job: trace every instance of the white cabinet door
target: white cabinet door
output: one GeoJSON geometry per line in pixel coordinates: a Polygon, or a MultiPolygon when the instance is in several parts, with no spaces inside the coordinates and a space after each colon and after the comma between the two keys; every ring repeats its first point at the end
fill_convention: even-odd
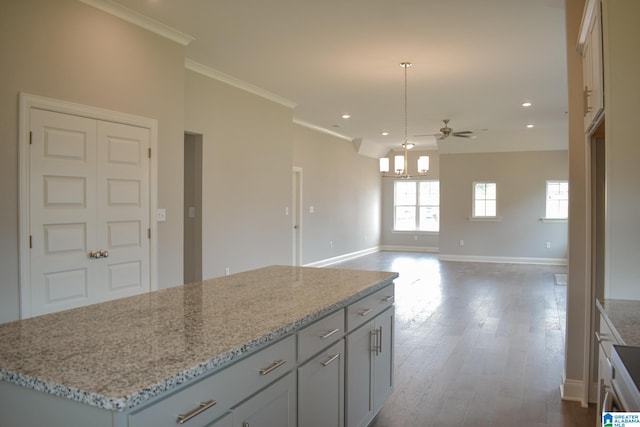
{"type": "Polygon", "coordinates": [[[147,155],[150,143],[149,129],[106,122],[71,115],[31,108],[31,139],[29,159],[30,241],[30,285],[31,315],[44,314],[149,291],[149,243],[147,234],[149,226],[149,159],[147,155]],[[100,257],[89,257],[91,252],[101,253],[100,257]]]}
{"type": "Polygon", "coordinates": [[[303,427],[342,427],[344,423],[344,362],[345,358],[344,347],[344,340],[340,340],[298,368],[298,426],[303,427]]]}

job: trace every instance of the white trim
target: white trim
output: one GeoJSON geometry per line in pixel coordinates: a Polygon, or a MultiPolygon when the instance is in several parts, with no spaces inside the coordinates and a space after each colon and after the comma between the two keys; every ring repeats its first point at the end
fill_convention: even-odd
{"type": "Polygon", "coordinates": [[[282,105],[291,109],[293,109],[298,105],[292,101],[268,91],[236,78],[204,65],[189,59],[185,59],[185,68],[189,70],[205,76],[225,83],[240,89],[282,105]]]}
{"type": "Polygon", "coordinates": [[[599,0],[587,0],[584,8],[583,13],[582,19],[579,31],[577,43],[577,51],[581,54],[583,54],[585,45],[588,37],[589,31],[593,18],[596,13],[596,6],[599,6],[599,0]]]}
{"type": "Polygon", "coordinates": [[[471,255],[440,254],[439,259],[443,261],[480,262],[491,263],[523,264],[557,265],[567,265],[567,259],[551,258],[514,257],[479,256],[471,255]]]}
{"type": "Polygon", "coordinates": [[[353,143],[353,138],[340,134],[336,132],[304,121],[296,118],[294,118],[293,123],[307,128],[313,130],[339,138],[353,143]]]}
{"type": "Polygon", "coordinates": [[[358,258],[363,256],[373,254],[381,251],[379,247],[374,247],[358,251],[323,260],[317,261],[312,263],[304,264],[305,267],[326,267],[338,263],[358,258]]]}
{"type": "Polygon", "coordinates": [[[150,146],[152,154],[150,161],[149,205],[150,215],[149,225],[151,229],[150,254],[150,291],[158,290],[157,275],[157,253],[158,231],[157,222],[155,213],[157,209],[157,166],[158,124],[157,120],[140,116],[49,98],[24,93],[20,93],[19,100],[19,157],[18,161],[19,169],[19,277],[20,299],[20,319],[31,317],[31,311],[30,299],[25,296],[31,294],[30,284],[29,221],[30,214],[29,195],[30,184],[29,179],[30,173],[29,152],[30,112],[33,108],[118,123],[136,126],[149,129],[150,137],[150,146]]]}
{"type": "Polygon", "coordinates": [[[154,33],[164,37],[181,45],[186,46],[190,43],[195,40],[195,38],[160,22],[146,16],[138,12],[109,0],[80,0],[81,2],[117,17],[140,27],[154,33]]]}
{"type": "Polygon", "coordinates": [[[384,245],[380,247],[382,251],[386,251],[409,252],[432,253],[438,253],[440,248],[436,247],[410,246],[394,245],[384,245]]]}
{"type": "Polygon", "coordinates": [[[471,222],[501,222],[503,218],[500,216],[490,217],[486,217],[472,216],[467,219],[471,222]]]}
{"type": "Polygon", "coordinates": [[[303,171],[302,167],[292,166],[292,173],[293,186],[292,193],[292,201],[295,201],[297,206],[292,205],[292,242],[294,250],[292,252],[292,265],[296,266],[298,261],[302,265],[303,253],[303,249],[302,245],[303,239],[302,235],[303,231],[302,227],[303,223],[303,171]],[[295,179],[296,173],[298,176],[297,189],[295,179]],[[295,226],[299,227],[296,232],[295,226]]]}
{"type": "Polygon", "coordinates": [[[588,404],[584,399],[584,391],[585,387],[583,381],[575,380],[571,380],[566,378],[565,373],[563,374],[562,382],[560,386],[560,395],[562,400],[569,401],[580,402],[581,406],[586,408],[588,404]]]}
{"type": "Polygon", "coordinates": [[[540,218],[540,221],[544,223],[568,223],[568,218],[540,218]]]}

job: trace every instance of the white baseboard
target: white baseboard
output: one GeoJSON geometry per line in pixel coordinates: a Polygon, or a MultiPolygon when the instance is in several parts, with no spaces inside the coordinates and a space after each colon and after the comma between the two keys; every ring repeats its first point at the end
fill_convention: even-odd
{"type": "Polygon", "coordinates": [[[584,382],[580,380],[572,380],[568,379],[563,376],[563,381],[560,387],[560,393],[562,400],[580,402],[582,407],[587,407],[588,403],[584,399],[584,382]]]}
{"type": "Polygon", "coordinates": [[[438,253],[440,248],[436,247],[427,247],[411,246],[389,245],[384,245],[380,247],[381,252],[382,251],[410,252],[433,253],[438,253]]]}
{"type": "Polygon", "coordinates": [[[363,256],[379,252],[381,250],[379,246],[374,247],[350,253],[344,254],[339,256],[326,259],[306,264],[303,265],[306,267],[326,267],[337,263],[346,261],[354,259],[363,256]]]}
{"type": "Polygon", "coordinates": [[[504,257],[486,256],[464,255],[460,255],[440,254],[439,259],[443,261],[479,262],[492,263],[523,264],[557,265],[567,266],[567,259],[549,258],[539,258],[517,257],[504,257]]]}

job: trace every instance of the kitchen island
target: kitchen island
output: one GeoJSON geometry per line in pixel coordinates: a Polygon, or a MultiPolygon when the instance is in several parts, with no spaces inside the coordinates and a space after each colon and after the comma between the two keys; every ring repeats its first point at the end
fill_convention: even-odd
{"type": "MultiPolygon", "coordinates": [[[[234,419],[244,401],[251,403],[252,394],[271,387],[275,379],[281,378],[294,386],[287,389],[288,426],[297,424],[297,369],[331,345],[350,346],[350,334],[369,327],[367,358],[383,354],[383,332],[387,348],[384,353],[392,362],[393,282],[398,273],[282,266],[274,266],[67,311],[0,325],[0,410],[3,426],[25,426],[44,421],[49,425],[79,425],[112,426],[161,425],[149,420],[166,410],[167,426],[183,422],[190,426],[218,425],[243,426],[234,419]],[[312,337],[322,338],[322,343],[306,344],[304,332],[318,326],[312,337]],[[384,331],[378,323],[385,312],[389,318],[384,331]],[[205,392],[206,396],[191,396],[193,390],[205,392]],[[43,414],[39,419],[33,410],[35,404],[43,414]],[[215,400],[208,395],[217,393],[224,396],[215,400]],[[258,377],[242,377],[249,371],[258,377]]],[[[345,352],[341,350],[339,360],[346,393],[355,393],[355,386],[345,374],[345,352]]],[[[367,421],[376,413],[366,415],[367,421]]]]}

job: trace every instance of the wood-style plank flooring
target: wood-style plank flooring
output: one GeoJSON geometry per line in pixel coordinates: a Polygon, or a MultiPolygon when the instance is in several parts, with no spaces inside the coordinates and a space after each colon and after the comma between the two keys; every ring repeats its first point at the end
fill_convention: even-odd
{"type": "Polygon", "coordinates": [[[577,403],[561,401],[560,387],[564,361],[566,288],[554,284],[554,273],[566,273],[565,267],[553,266],[456,262],[439,261],[436,254],[381,252],[331,266],[333,268],[397,271],[401,276],[396,280],[395,361],[395,391],[369,427],[481,426],[485,427],[568,426],[593,427],[596,420],[595,407],[583,408],[577,403]]]}

